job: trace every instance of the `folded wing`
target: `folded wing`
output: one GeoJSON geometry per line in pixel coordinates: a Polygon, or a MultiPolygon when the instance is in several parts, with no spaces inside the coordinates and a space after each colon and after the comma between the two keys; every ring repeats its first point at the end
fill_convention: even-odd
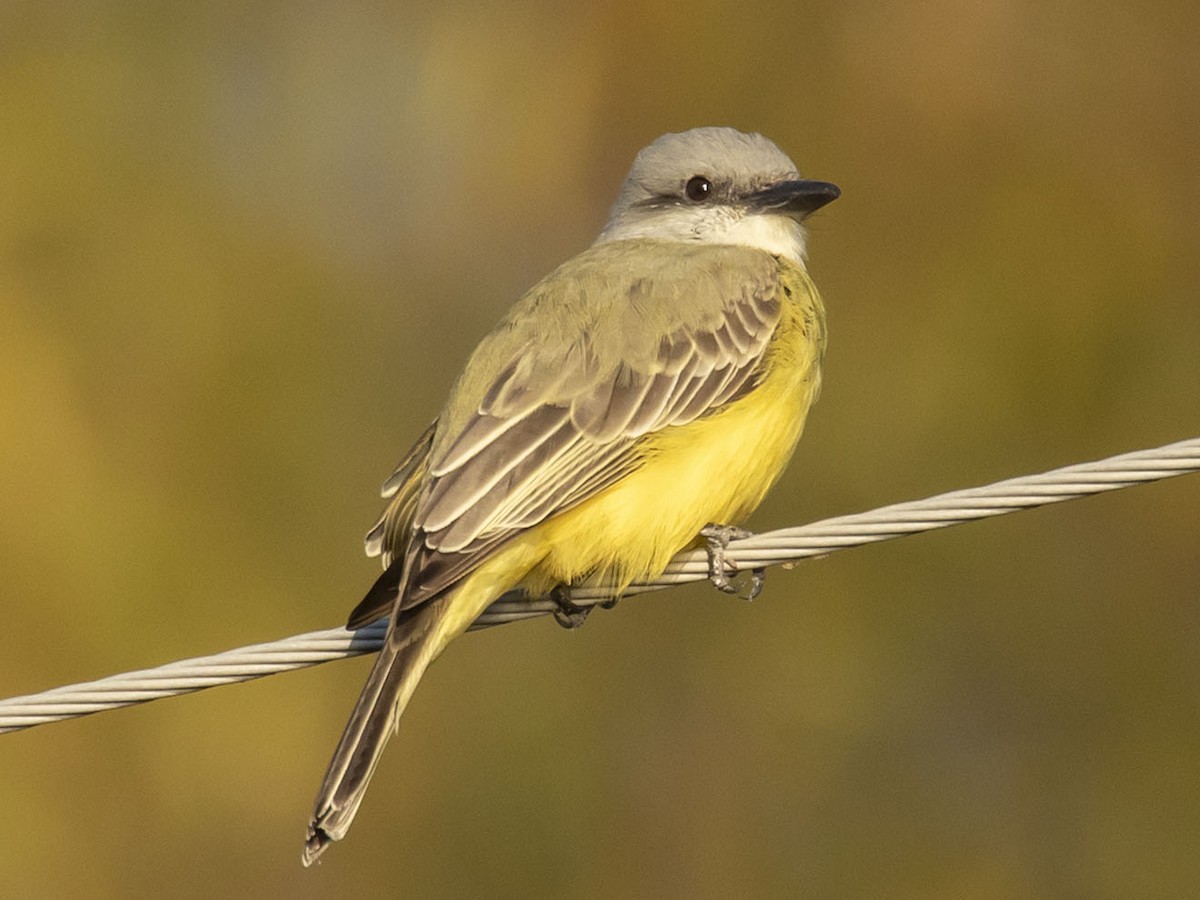
{"type": "Polygon", "coordinates": [[[425,601],[454,584],[515,535],[587,499],[639,466],[645,436],[663,428],[683,425],[712,412],[753,388],[781,310],[777,263],[766,254],[727,247],[739,259],[725,259],[711,247],[687,260],[674,251],[663,261],[650,246],[646,260],[596,261],[605,271],[604,284],[584,272],[559,270],[530,292],[476,352],[440,422],[424,436],[384,488],[393,490],[392,502],[368,537],[368,553],[382,554],[394,575],[394,590],[361,605],[354,615],[382,614],[403,583],[402,611],[425,601]],[[471,379],[471,366],[479,366],[487,377],[471,379]],[[586,296],[588,290],[603,291],[604,300],[586,296]]]}

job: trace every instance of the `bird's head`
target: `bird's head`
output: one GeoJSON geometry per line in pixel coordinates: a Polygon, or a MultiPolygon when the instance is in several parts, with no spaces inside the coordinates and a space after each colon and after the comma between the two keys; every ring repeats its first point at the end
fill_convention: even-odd
{"type": "Polygon", "coordinates": [[[773,142],[762,136],[725,127],[706,127],[662,136],[638,153],[597,243],[628,239],[655,239],[697,243],[730,244],[755,247],[803,265],[805,251],[804,218],[839,196],[840,190],[831,183],[802,179],[792,161],[773,142]]]}

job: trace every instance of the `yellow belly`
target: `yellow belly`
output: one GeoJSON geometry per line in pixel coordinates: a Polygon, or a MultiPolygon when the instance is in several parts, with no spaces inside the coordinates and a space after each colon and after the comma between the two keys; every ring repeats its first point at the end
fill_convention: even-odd
{"type": "Polygon", "coordinates": [[[550,519],[516,541],[541,558],[522,582],[529,591],[536,594],[594,573],[622,589],[631,582],[660,575],[673,555],[696,542],[700,530],[709,523],[738,524],[757,507],[790,459],[808,411],[819,391],[824,338],[821,303],[806,275],[797,271],[793,302],[787,303],[758,387],[721,411],[683,426],[667,428],[647,439],[646,460],[637,470],[575,508],[550,519]]]}

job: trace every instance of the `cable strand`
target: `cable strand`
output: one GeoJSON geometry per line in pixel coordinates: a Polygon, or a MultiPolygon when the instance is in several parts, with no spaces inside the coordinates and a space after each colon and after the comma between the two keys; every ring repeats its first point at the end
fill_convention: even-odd
{"type": "MultiPolygon", "coordinates": [[[[728,558],[741,570],[791,563],[845,549],[1172,477],[1200,470],[1200,437],[1162,446],[885,507],[755,535],[729,543],[728,558]]],[[[52,722],[248,680],[377,651],[387,628],[384,619],[353,632],[338,628],[304,634],[41,692],[0,701],[0,734],[52,722]]],[[[558,605],[548,598],[529,598],[514,592],[499,599],[472,625],[472,630],[543,616],[554,611],[558,605]]],[[[708,578],[707,553],[695,549],[677,555],[662,576],[649,583],[631,585],[623,597],[708,578]]],[[[569,590],[570,601],[583,607],[610,600],[613,592],[602,584],[584,583],[569,590]]]]}

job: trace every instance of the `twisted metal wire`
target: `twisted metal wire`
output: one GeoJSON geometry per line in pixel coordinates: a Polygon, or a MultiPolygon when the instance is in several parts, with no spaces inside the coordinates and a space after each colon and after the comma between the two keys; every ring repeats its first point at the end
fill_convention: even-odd
{"type": "MultiPolygon", "coordinates": [[[[761,534],[729,542],[728,559],[742,570],[798,561],[839,550],[1171,477],[1200,470],[1200,437],[1162,446],[944,494],[761,534]]],[[[110,677],[0,701],[0,733],[232,683],[377,651],[386,632],[386,619],[353,632],[337,627],[110,677]]],[[[529,598],[513,592],[494,602],[472,626],[472,630],[553,613],[560,606],[551,598],[529,598]]],[[[626,589],[624,597],[709,577],[707,553],[698,550],[678,554],[661,578],[626,589]]],[[[612,598],[611,590],[600,584],[582,584],[569,589],[570,602],[586,608],[612,598]]]]}

